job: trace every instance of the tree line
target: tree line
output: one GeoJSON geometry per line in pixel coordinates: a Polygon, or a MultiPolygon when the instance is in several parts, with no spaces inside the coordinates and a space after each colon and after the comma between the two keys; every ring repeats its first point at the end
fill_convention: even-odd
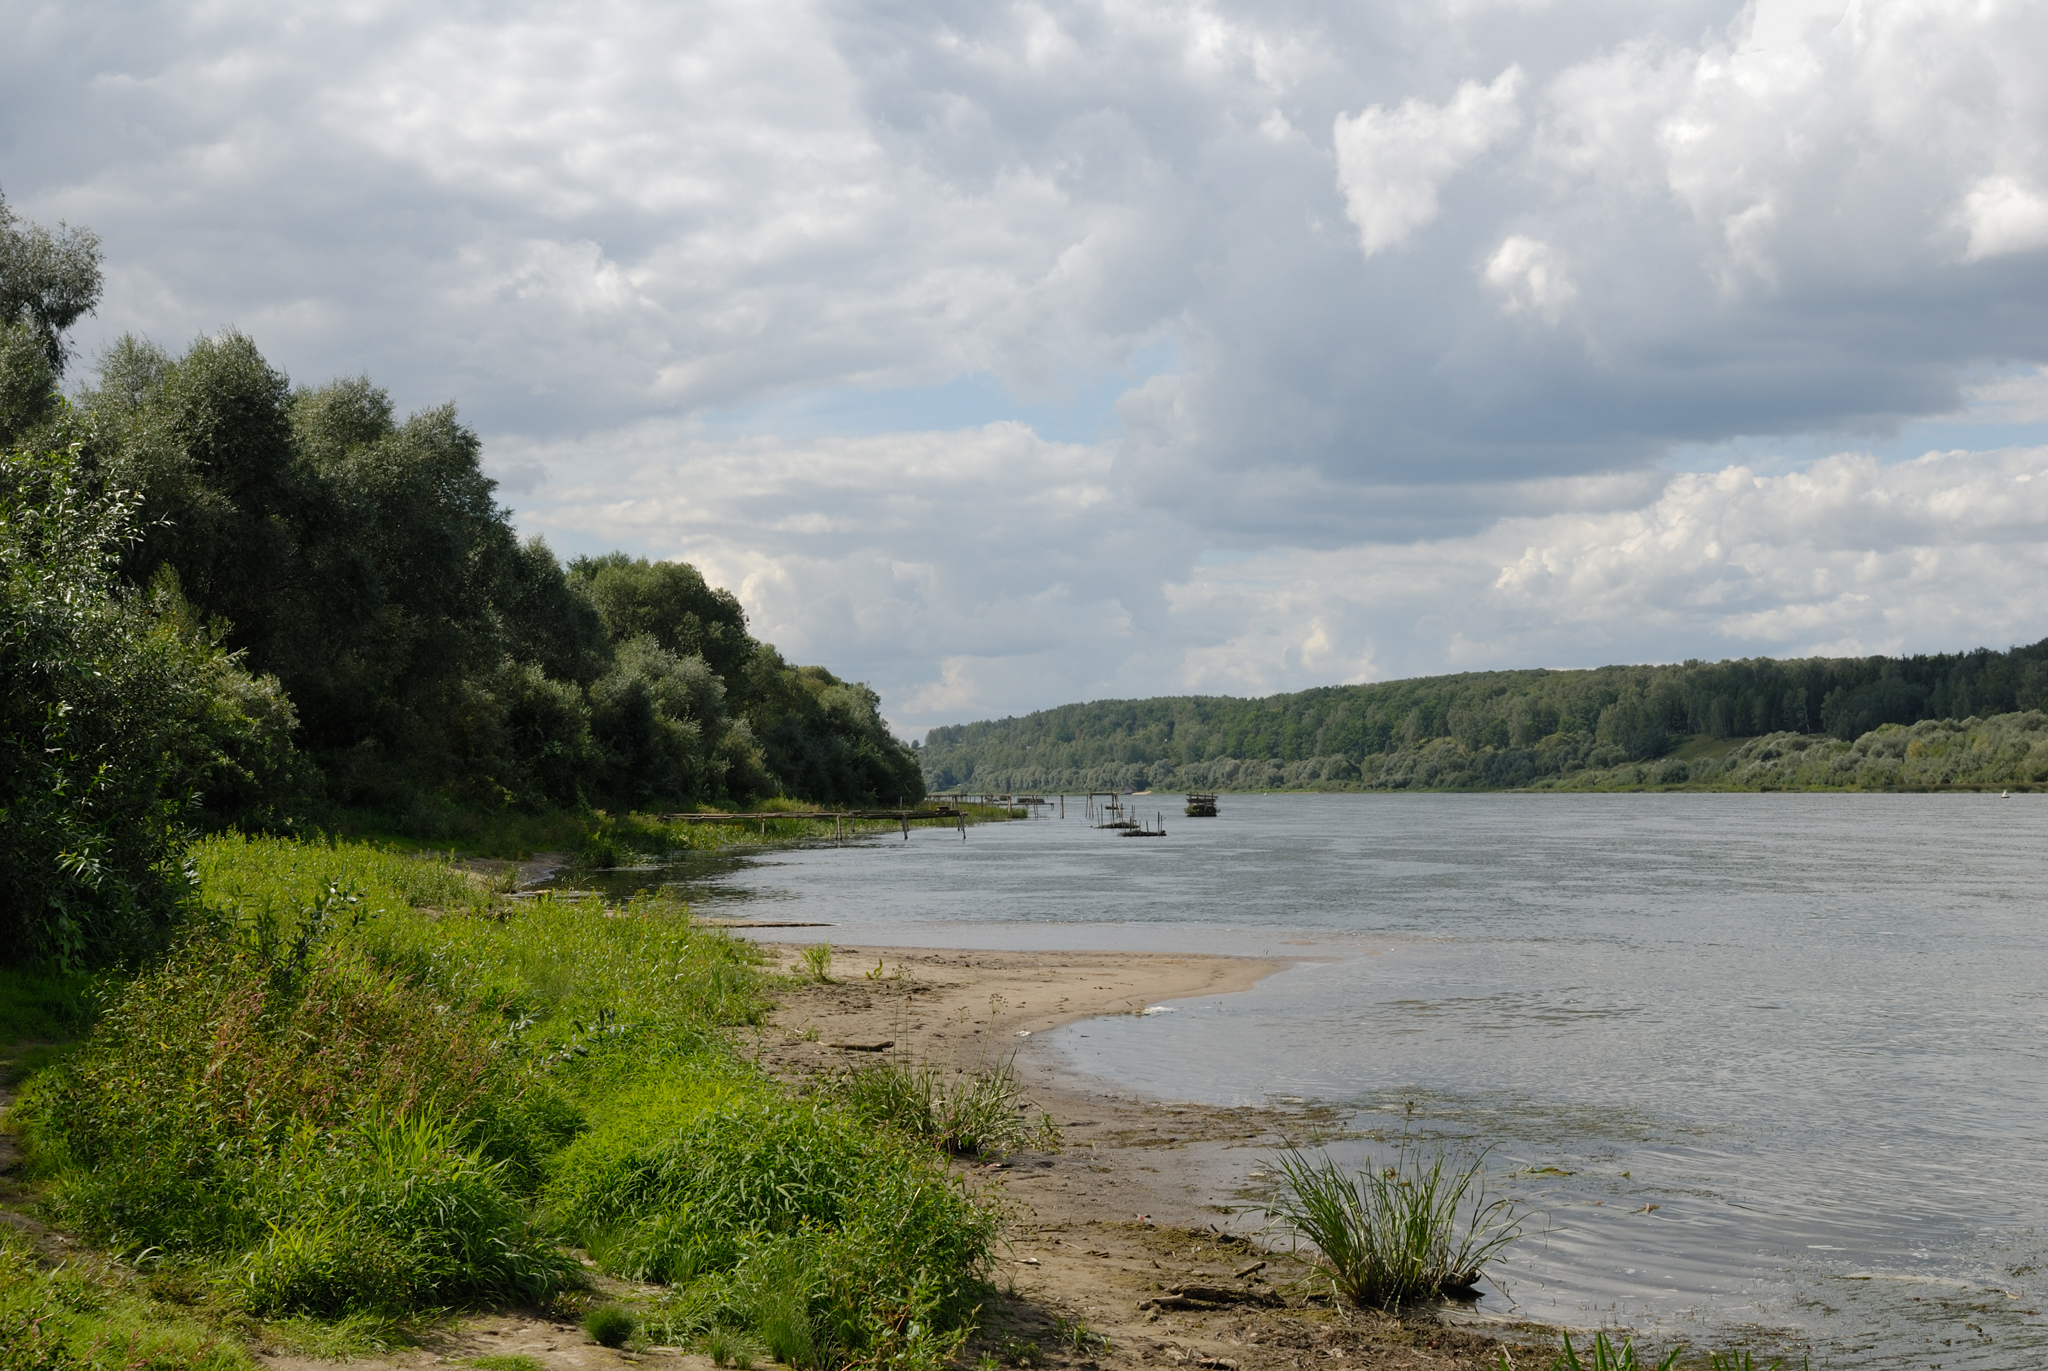
{"type": "Polygon", "coordinates": [[[1502,788],[1660,758],[1687,740],[1743,738],[1783,733],[1853,740],[1882,727],[2037,710],[2048,698],[2048,638],[2029,647],[1900,657],[1751,659],[1567,671],[1535,670],[1470,673],[1311,690],[1256,699],[1192,696],[1072,704],[1023,716],[932,729],[917,752],[930,788],[1005,791],[1135,788],[1502,788]]]}
{"type": "Polygon", "coordinates": [[[892,803],[924,794],[914,754],[889,734],[871,689],[785,658],[751,634],[740,601],[687,565],[614,554],[561,562],[541,539],[520,540],[481,465],[481,443],[449,404],[399,417],[387,392],[363,376],[297,387],[241,332],[199,338],[179,354],[132,336],[107,349],[90,384],[60,389],[75,359],[68,332],[100,298],[101,249],[89,231],[25,223],[0,199],[0,559],[6,592],[0,639],[0,879],[15,947],[127,946],[177,898],[179,835],[204,827],[276,828],[336,808],[372,809],[415,828],[437,808],[689,807],[783,796],[830,804],[892,803]]]}

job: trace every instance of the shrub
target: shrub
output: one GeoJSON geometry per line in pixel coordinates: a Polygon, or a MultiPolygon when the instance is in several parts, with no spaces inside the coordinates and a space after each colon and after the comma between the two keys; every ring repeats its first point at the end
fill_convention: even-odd
{"type": "Polygon", "coordinates": [[[1400,1156],[1393,1165],[1347,1173],[1326,1155],[1314,1160],[1292,1150],[1277,1159],[1282,1191],[1267,1211],[1314,1244],[1312,1265],[1344,1296],[1361,1307],[1394,1308],[1476,1285],[1482,1265],[1517,1237],[1519,1226],[1508,1199],[1486,1197],[1482,1156],[1457,1165],[1441,1150],[1428,1158],[1400,1156]]]}

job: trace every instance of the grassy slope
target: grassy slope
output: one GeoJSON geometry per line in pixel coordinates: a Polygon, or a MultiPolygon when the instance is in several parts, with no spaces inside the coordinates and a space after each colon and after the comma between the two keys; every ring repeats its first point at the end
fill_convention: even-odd
{"type": "MultiPolygon", "coordinates": [[[[439,1305],[574,1298],[578,1271],[557,1244],[577,1243],[614,1271],[672,1283],[652,1320],[666,1338],[749,1329],[786,1360],[821,1366],[863,1361],[934,1366],[970,1320],[994,1227],[927,1148],[861,1126],[826,1103],[793,1098],[732,1051],[729,1030],[759,1019],[768,985],[748,946],[692,924],[679,906],[500,902],[454,867],[368,847],[223,837],[195,848],[205,913],[167,964],[111,989],[89,1038],[25,1085],[19,1115],[50,1216],[111,1253],[149,1253],[150,1281],[170,1281],[195,1304],[173,1317],[129,1267],[106,1267],[129,1321],[157,1328],[165,1365],[238,1365],[231,1329],[249,1318],[388,1319],[439,1305]]],[[[82,1294],[65,1305],[51,1276],[18,1252],[0,1266],[0,1318],[40,1308],[49,1364],[127,1365],[82,1294]]],[[[45,1023],[18,979],[11,1025],[45,1023]]]]}

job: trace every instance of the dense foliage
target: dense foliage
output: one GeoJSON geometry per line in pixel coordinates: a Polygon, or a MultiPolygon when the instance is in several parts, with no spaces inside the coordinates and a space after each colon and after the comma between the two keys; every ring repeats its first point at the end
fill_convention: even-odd
{"type": "Polygon", "coordinates": [[[1017,718],[932,729],[918,753],[933,790],[1231,789],[1392,787],[1479,788],[1518,786],[1660,758],[1687,740],[1816,733],[1846,744],[1886,725],[2000,715],[2048,705],[2048,640],[2027,647],[1899,658],[1748,660],[1587,670],[1472,673],[1315,690],[1263,698],[1177,697],[1070,705],[1017,718]]]}
{"type": "Polygon", "coordinates": [[[923,795],[915,757],[889,734],[872,690],[792,663],[750,634],[739,602],[688,566],[613,555],[562,565],[541,540],[520,542],[480,465],[481,443],[447,405],[398,418],[387,394],[364,377],[296,388],[240,333],[199,338],[182,355],[127,337],[104,353],[96,382],[62,399],[68,328],[98,301],[101,259],[89,232],[24,224],[0,201],[0,770],[0,957],[102,962],[129,958],[163,931],[184,887],[174,858],[188,832],[227,825],[269,829],[340,807],[376,810],[412,832],[440,833],[450,811],[689,807],[778,797],[872,805],[923,795]]]}
{"type": "Polygon", "coordinates": [[[296,781],[290,741],[293,713],[274,679],[252,676],[197,620],[167,574],[144,589],[122,584],[113,563],[134,529],[132,499],[82,480],[76,450],[16,450],[0,453],[0,944],[15,958],[77,965],[120,959],[153,949],[167,936],[188,887],[180,856],[191,825],[204,820],[206,800],[249,818],[267,818],[278,786],[296,781]]]}
{"type": "Polygon", "coordinates": [[[584,1283],[562,1241],[578,1242],[607,1270],[672,1287],[657,1309],[666,1337],[692,1338],[713,1326],[753,1330],[784,1362],[809,1369],[862,1364],[936,1368],[970,1325],[989,1259],[994,1225],[930,1149],[818,1100],[794,1097],[733,1052],[727,1030],[761,1019],[766,988],[754,949],[658,900],[625,906],[497,899],[456,867],[356,846],[223,836],[196,845],[197,913],[173,956],[117,988],[82,1047],[24,1090],[24,1129],[52,1211],[74,1232],[116,1252],[141,1252],[195,1274],[218,1300],[249,1314],[403,1314],[456,1304],[541,1301],[584,1283]]]}

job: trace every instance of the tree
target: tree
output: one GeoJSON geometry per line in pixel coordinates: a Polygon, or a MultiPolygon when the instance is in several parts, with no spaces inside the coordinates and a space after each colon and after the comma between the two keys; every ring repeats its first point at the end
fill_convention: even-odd
{"type": "Polygon", "coordinates": [[[60,224],[56,233],[18,218],[0,194],[0,324],[25,324],[33,331],[51,372],[60,376],[71,353],[65,335],[73,324],[96,307],[102,288],[101,256],[98,238],[88,230],[60,224]]]}
{"type": "Polygon", "coordinates": [[[0,956],[88,967],[131,958],[158,946],[174,922],[187,888],[180,855],[188,829],[212,807],[246,808],[295,786],[291,707],[274,679],[254,677],[194,619],[169,573],[147,591],[123,586],[116,574],[122,548],[135,537],[135,497],[93,487],[76,444],[51,451],[14,446],[0,459],[0,815],[0,956]]]}

